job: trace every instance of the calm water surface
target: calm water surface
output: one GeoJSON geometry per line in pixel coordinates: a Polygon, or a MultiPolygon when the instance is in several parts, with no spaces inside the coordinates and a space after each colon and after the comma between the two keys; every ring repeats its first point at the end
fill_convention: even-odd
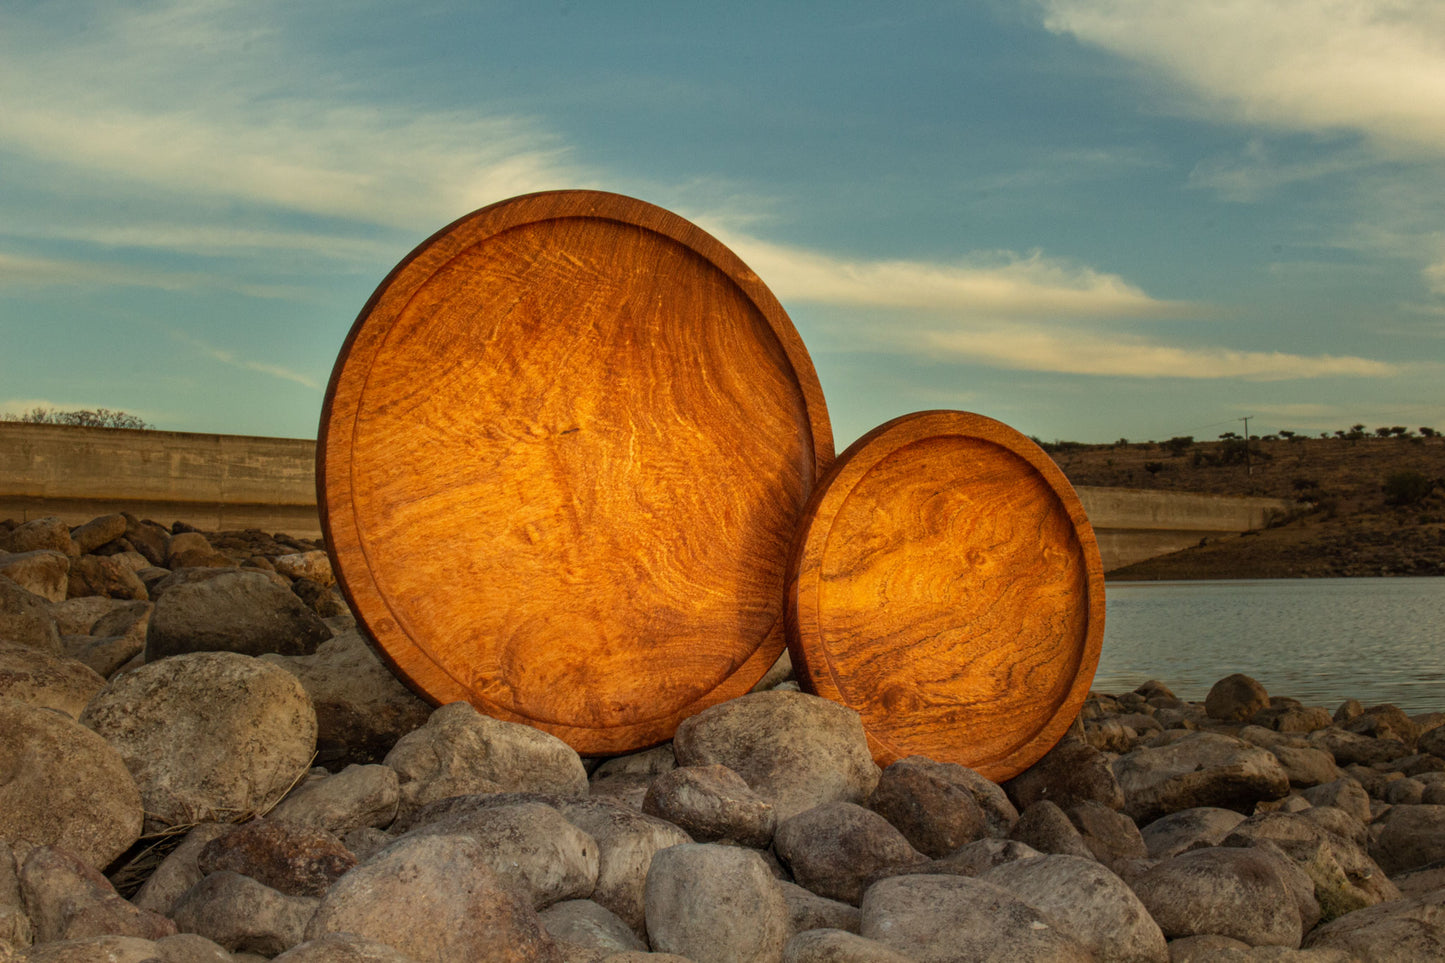
{"type": "Polygon", "coordinates": [[[1333,710],[1346,698],[1355,697],[1367,705],[1391,701],[1408,712],[1445,711],[1445,578],[1323,579],[1108,583],[1104,648],[1093,689],[1107,694],[1128,691],[1152,677],[1166,683],[1181,699],[1201,701],[1216,680],[1235,671],[1259,680],[1272,695],[1289,696],[1333,710]]]}

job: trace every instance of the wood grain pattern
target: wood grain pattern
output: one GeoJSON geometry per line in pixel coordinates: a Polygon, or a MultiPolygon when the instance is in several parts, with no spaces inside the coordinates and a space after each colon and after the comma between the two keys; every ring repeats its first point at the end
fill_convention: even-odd
{"type": "Polygon", "coordinates": [[[902,416],[864,436],[839,458],[811,499],[794,550],[789,583],[789,647],[803,687],[859,710],[878,764],[915,754],[968,766],[997,781],[1012,777],[1033,763],[1059,739],[1080,710],[1097,666],[1104,627],[1104,579],[1094,535],[1076,495],[1052,461],[1027,438],[997,421],[962,412],[934,411],[902,416]]]}
{"type": "Polygon", "coordinates": [[[475,212],[423,243],[380,287],[352,328],[329,384],[318,449],[318,493],[328,545],[352,608],[397,672],[432,702],[468,700],[485,713],[552,731],[582,753],[621,753],[664,741],[684,717],[749,690],[782,651],[787,554],[803,506],[834,452],[822,393],[808,355],[783,309],[751,271],[719,242],[674,214],[630,198],[587,190],[524,196],[475,212]]]}

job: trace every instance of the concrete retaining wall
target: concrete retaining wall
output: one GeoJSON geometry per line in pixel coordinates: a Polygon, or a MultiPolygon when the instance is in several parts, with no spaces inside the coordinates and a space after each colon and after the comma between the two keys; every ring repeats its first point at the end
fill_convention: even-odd
{"type": "MultiPolygon", "coordinates": [[[[207,531],[253,528],[311,538],[320,535],[314,478],[315,442],[311,440],[90,428],[0,422],[0,518],[23,520],[56,514],[73,526],[110,511],[128,510],[166,524],[180,520],[207,531]]],[[[1124,489],[1084,487],[1077,490],[1098,536],[1106,571],[1197,544],[1202,538],[1235,534],[1264,526],[1273,512],[1288,511],[1290,501],[1124,489]]]]}

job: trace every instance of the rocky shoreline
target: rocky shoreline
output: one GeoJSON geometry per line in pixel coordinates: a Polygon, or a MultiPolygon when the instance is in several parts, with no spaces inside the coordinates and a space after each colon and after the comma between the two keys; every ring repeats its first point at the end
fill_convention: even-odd
{"type": "Polygon", "coordinates": [[[1179,700],[1159,681],[1119,695],[1092,694],[1072,731],[1035,766],[1000,786],[965,768],[915,757],[877,768],[854,712],[796,690],[784,661],[752,693],[688,719],[671,743],[629,756],[586,760],[545,732],[485,717],[463,703],[433,709],[397,682],[356,631],[317,543],[256,532],[207,534],[114,514],[72,529],[51,519],[0,528],[0,961],[162,963],[472,961],[965,961],[1442,960],[1445,946],[1445,712],[1409,716],[1392,706],[1313,707],[1270,694],[1243,675],[1223,678],[1201,704],[1179,700]]]}

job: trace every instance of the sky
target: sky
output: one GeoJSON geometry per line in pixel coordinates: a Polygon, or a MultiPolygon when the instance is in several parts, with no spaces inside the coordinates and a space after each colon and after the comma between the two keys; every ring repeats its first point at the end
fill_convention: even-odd
{"type": "Polygon", "coordinates": [[[1211,438],[1229,430],[1326,432],[1356,424],[1445,427],[1445,5],[1436,0],[977,0],[958,2],[593,2],[169,0],[6,0],[0,7],[0,412],[105,407],[137,414],[159,429],[314,438],[329,373],[352,322],[390,269],[436,230],[476,208],[536,189],[591,188],[627,194],[683,214],[733,248],[779,298],[804,340],[822,383],[839,450],[871,428],[908,411],[951,407],[988,415],[1047,442],[1211,438]]]}

